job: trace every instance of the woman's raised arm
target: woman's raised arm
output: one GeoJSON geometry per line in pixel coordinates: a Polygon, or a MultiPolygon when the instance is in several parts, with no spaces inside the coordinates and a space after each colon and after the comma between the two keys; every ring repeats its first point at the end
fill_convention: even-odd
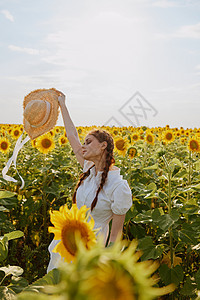
{"type": "Polygon", "coordinates": [[[65,128],[67,137],[69,141],[75,155],[77,159],[81,166],[82,168],[84,164],[84,160],[82,150],[82,146],[79,139],[78,133],[75,126],[72,121],[65,103],[65,96],[62,92],[58,99],[61,110],[62,115],[65,128]]]}

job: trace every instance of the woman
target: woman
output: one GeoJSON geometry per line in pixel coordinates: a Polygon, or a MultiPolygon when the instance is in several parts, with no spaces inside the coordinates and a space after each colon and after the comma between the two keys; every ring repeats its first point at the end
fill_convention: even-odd
{"type": "MultiPolygon", "coordinates": [[[[118,235],[122,233],[125,216],[126,213],[132,205],[132,198],[131,191],[126,180],[123,180],[120,174],[120,169],[113,165],[115,161],[113,155],[114,143],[112,137],[108,132],[101,130],[92,130],[86,137],[83,145],[80,143],[77,131],[71,119],[65,103],[65,97],[61,92],[61,95],[58,99],[62,114],[67,136],[75,155],[83,170],[83,174],[81,175],[73,196],[73,202],[78,204],[77,205],[79,209],[83,204],[91,208],[91,214],[95,222],[95,228],[101,228],[100,233],[103,237],[106,245],[109,231],[109,223],[112,218],[112,227],[108,244],[115,242],[118,235]]],[[[58,253],[51,253],[58,241],[53,240],[49,247],[51,258],[47,271],[49,271],[57,266],[61,258],[58,253]]]]}

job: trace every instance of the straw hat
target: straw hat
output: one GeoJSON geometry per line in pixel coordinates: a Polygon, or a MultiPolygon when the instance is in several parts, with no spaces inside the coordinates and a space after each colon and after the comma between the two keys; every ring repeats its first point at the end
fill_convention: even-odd
{"type": "Polygon", "coordinates": [[[40,89],[33,91],[26,96],[25,96],[23,104],[24,112],[24,118],[23,122],[25,131],[26,131],[32,140],[38,137],[52,129],[56,124],[58,117],[59,112],[58,97],[62,94],[54,88],[50,89],[40,89]]]}

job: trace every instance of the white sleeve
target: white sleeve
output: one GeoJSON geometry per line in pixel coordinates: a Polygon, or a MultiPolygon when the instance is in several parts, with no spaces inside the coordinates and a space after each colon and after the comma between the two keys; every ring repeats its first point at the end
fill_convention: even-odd
{"type": "Polygon", "coordinates": [[[112,199],[111,208],[114,214],[121,215],[126,214],[126,213],[130,208],[132,205],[132,195],[131,190],[126,180],[122,180],[119,185],[115,188],[113,192],[112,199]]]}
{"type": "Polygon", "coordinates": [[[84,159],[83,173],[87,172],[89,168],[93,165],[95,164],[91,161],[85,160],[84,159]]]}

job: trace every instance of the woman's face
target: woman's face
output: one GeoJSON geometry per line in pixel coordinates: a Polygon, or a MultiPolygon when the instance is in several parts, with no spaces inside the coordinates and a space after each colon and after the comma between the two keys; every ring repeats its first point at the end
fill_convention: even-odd
{"type": "Polygon", "coordinates": [[[92,135],[87,135],[85,139],[85,141],[83,145],[82,146],[83,155],[84,159],[94,161],[92,160],[96,160],[98,157],[101,158],[103,152],[106,147],[107,143],[105,142],[100,143],[97,139],[97,138],[92,135]]]}

